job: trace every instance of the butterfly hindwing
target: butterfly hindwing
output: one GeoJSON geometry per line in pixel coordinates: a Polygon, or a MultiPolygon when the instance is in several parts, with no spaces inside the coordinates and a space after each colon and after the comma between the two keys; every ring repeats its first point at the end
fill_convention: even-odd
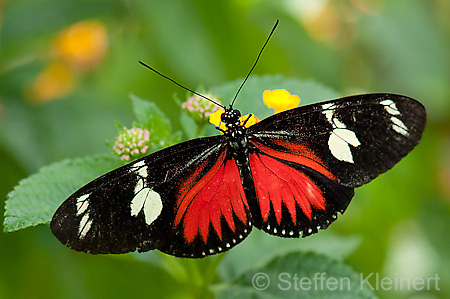
{"type": "Polygon", "coordinates": [[[336,100],[310,105],[289,110],[270,117],[249,128],[249,132],[255,140],[267,146],[283,152],[305,155],[312,153],[318,158],[320,164],[336,177],[337,182],[348,187],[356,187],[366,183],[391,168],[415,147],[418,143],[425,126],[426,118],[425,108],[418,102],[405,96],[387,94],[369,94],[348,97],[336,100]]]}
{"type": "Polygon", "coordinates": [[[204,165],[197,165],[192,172],[185,172],[183,178],[176,183],[168,182],[160,187],[169,190],[168,197],[176,198],[175,211],[171,220],[173,228],[167,232],[167,236],[170,241],[158,248],[162,251],[179,257],[202,257],[228,250],[243,240],[251,232],[251,221],[246,197],[240,177],[238,168],[235,161],[229,157],[227,150],[222,150],[218,156],[212,156],[204,161],[204,165]],[[197,174],[198,170],[205,168],[209,170],[202,172],[200,176],[197,174]]]}
{"type": "Polygon", "coordinates": [[[254,182],[257,205],[256,210],[252,210],[252,214],[255,221],[255,226],[271,234],[283,237],[304,237],[316,233],[320,229],[326,229],[337,217],[337,212],[344,213],[354,193],[353,188],[345,187],[337,183],[334,176],[319,164],[306,158],[291,154],[284,154],[255,142],[249,158],[250,166],[254,182]]]}

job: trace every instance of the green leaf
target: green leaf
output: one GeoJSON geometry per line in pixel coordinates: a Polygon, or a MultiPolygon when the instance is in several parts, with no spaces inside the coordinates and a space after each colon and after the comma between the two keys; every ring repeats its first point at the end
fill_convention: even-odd
{"type": "Polygon", "coordinates": [[[39,172],[24,179],[7,195],[7,200],[5,206],[4,231],[9,232],[40,224],[49,222],[53,214],[61,203],[76,190],[96,177],[122,165],[120,160],[110,155],[104,155],[102,156],[91,156],[70,160],[66,160],[41,168],[39,172]]]}
{"type": "MultiPolygon", "coordinates": [[[[197,129],[197,125],[193,119],[193,118],[188,115],[185,111],[181,111],[179,118],[180,123],[182,124],[182,128],[185,135],[188,139],[192,139],[200,136],[196,136],[197,129]]],[[[211,133],[214,134],[214,132],[211,133]]]]}
{"type": "Polygon", "coordinates": [[[136,118],[138,124],[148,127],[156,131],[161,135],[166,135],[170,134],[171,130],[171,126],[170,121],[155,103],[148,101],[137,96],[133,94],[130,95],[132,102],[133,106],[133,110],[135,114],[136,118]]]}
{"type": "Polygon", "coordinates": [[[366,284],[361,284],[361,275],[353,270],[350,266],[334,260],[326,256],[314,253],[307,253],[295,252],[281,257],[277,257],[262,267],[254,268],[246,272],[237,278],[229,282],[213,286],[213,290],[218,298],[229,298],[233,297],[244,298],[359,298],[376,298],[372,292],[364,288],[366,284]]]}
{"type": "Polygon", "coordinates": [[[138,125],[150,130],[151,141],[156,145],[151,150],[157,150],[178,142],[181,140],[181,132],[172,133],[171,122],[158,106],[154,103],[141,98],[133,94],[130,95],[133,106],[133,110],[135,114],[138,125]]]}

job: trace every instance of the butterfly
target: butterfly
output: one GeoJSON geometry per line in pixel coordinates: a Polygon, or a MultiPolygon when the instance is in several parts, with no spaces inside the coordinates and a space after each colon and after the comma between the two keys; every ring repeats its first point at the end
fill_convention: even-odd
{"type": "Polygon", "coordinates": [[[185,141],[153,153],[114,170],[92,181],[77,191],[61,204],[53,216],[50,226],[53,233],[60,241],[75,250],[96,254],[142,252],[157,249],[165,253],[179,257],[199,258],[227,251],[243,241],[254,227],[274,236],[290,238],[306,237],[326,228],[337,219],[337,213],[344,213],[354,194],[354,188],[367,183],[391,168],[411,151],[419,142],[425,127],[426,115],[424,106],[412,98],[394,94],[362,94],[304,106],[278,113],[246,128],[246,120],[240,121],[241,113],[230,105],[220,117],[225,129],[218,128],[222,134],[185,141]]]}

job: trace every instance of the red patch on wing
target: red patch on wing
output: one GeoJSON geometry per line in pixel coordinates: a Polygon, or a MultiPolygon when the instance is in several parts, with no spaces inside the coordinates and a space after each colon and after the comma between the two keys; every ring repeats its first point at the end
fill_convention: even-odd
{"type": "Polygon", "coordinates": [[[273,157],[303,165],[313,169],[324,175],[328,178],[335,181],[336,180],[335,176],[324,167],[321,160],[307,147],[303,145],[290,142],[288,141],[282,140],[278,142],[275,142],[287,149],[298,154],[290,153],[276,150],[266,146],[258,142],[252,141],[253,145],[263,152],[273,157]]]}
{"type": "Polygon", "coordinates": [[[176,213],[174,226],[179,225],[183,219],[184,227],[184,235],[187,242],[191,243],[199,232],[206,245],[210,224],[211,223],[219,238],[222,239],[221,217],[223,217],[231,230],[235,231],[236,227],[234,222],[233,215],[236,215],[238,219],[244,223],[248,222],[246,208],[248,208],[238,169],[236,164],[233,159],[225,161],[225,150],[211,169],[193,186],[188,189],[183,187],[183,190],[187,190],[178,201],[178,208],[176,213]]]}
{"type": "Polygon", "coordinates": [[[325,200],[320,190],[312,180],[302,172],[291,167],[275,159],[263,154],[255,153],[249,155],[249,160],[254,182],[257,197],[261,210],[261,214],[263,221],[267,221],[271,210],[270,202],[272,204],[277,222],[280,224],[282,215],[282,201],[289,212],[294,225],[297,221],[296,205],[298,205],[306,216],[311,220],[312,207],[325,210],[325,200]]]}

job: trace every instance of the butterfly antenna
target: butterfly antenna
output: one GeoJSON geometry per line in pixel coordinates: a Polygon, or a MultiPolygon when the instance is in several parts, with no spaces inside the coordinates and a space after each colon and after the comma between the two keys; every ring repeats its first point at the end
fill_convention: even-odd
{"type": "Polygon", "coordinates": [[[139,61],[140,64],[154,72],[164,78],[167,79],[180,87],[190,92],[207,100],[224,109],[226,109],[226,107],[219,103],[215,101],[210,99],[207,97],[188,88],[182,85],[169,77],[162,74],[153,68],[141,61],[139,61]]]}
{"type": "Polygon", "coordinates": [[[268,37],[261,49],[257,57],[255,62],[244,80],[240,86],[236,94],[235,95],[231,104],[230,107],[232,107],[239,93],[249,77],[253,70],[256,66],[259,59],[263,51],[274,32],[277,26],[278,26],[279,20],[277,20],[268,37]]]}

